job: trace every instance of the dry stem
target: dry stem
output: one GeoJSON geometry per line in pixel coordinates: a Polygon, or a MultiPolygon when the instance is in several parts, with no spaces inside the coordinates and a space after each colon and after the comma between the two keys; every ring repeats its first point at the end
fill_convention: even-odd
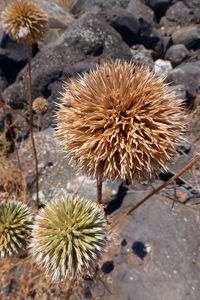
{"type": "Polygon", "coordinates": [[[118,224],[123,220],[135,210],[145,202],[156,193],[158,192],[167,186],[169,183],[174,181],[186,171],[194,165],[200,158],[200,154],[199,154],[194,158],[193,158],[191,162],[187,165],[179,172],[167,181],[161,185],[156,189],[150,193],[142,200],[140,202],[125,213],[112,224],[109,228],[109,230],[111,230],[118,224]]]}
{"type": "Polygon", "coordinates": [[[99,206],[102,202],[102,177],[101,175],[97,177],[97,196],[96,201],[99,206]]]}
{"type": "Polygon", "coordinates": [[[67,294],[65,299],[68,300],[69,300],[74,286],[75,282],[75,280],[73,276],[72,277],[69,283],[69,285],[67,290],[67,294]]]}
{"type": "Polygon", "coordinates": [[[33,134],[32,109],[32,104],[33,102],[32,97],[32,93],[31,74],[31,49],[29,44],[27,44],[28,54],[28,71],[29,89],[29,126],[31,138],[33,148],[35,164],[36,180],[36,206],[38,210],[39,208],[39,178],[38,165],[38,161],[36,148],[33,134]]]}

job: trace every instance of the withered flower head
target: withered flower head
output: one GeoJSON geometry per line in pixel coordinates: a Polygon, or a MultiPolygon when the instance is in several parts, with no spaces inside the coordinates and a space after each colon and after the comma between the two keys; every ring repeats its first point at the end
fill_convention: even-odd
{"type": "Polygon", "coordinates": [[[180,141],[184,126],[184,113],[182,109],[182,99],[176,99],[176,93],[168,89],[168,85],[164,83],[164,79],[157,76],[146,67],[139,67],[127,62],[123,62],[116,60],[115,62],[105,63],[99,66],[88,74],[86,73],[78,79],[64,84],[65,91],[62,95],[56,117],[57,127],[57,135],[67,153],[68,157],[87,173],[90,176],[95,177],[102,176],[109,179],[119,179],[131,181],[136,177],[148,176],[158,171],[172,157],[175,152],[175,147],[180,141]]]}
{"type": "Polygon", "coordinates": [[[38,113],[43,113],[47,111],[48,103],[46,99],[42,97],[40,97],[36,98],[33,102],[33,110],[34,110],[38,113]]]}
{"type": "Polygon", "coordinates": [[[2,14],[2,24],[7,34],[11,36],[12,38],[21,42],[29,43],[29,44],[38,42],[43,37],[47,27],[48,21],[46,13],[32,0],[17,0],[8,5],[2,14]]]}

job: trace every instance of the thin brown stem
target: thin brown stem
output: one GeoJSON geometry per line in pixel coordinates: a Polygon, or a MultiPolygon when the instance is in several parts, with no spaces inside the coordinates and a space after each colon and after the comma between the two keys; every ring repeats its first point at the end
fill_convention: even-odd
{"type": "Polygon", "coordinates": [[[65,299],[68,300],[69,300],[72,293],[73,288],[75,283],[75,280],[73,276],[72,277],[70,280],[69,285],[67,290],[67,294],[65,299]]]}
{"type": "Polygon", "coordinates": [[[32,102],[33,104],[32,95],[32,89],[31,70],[31,49],[30,44],[27,44],[28,56],[28,73],[29,91],[29,127],[32,144],[34,155],[35,164],[36,180],[36,206],[38,210],[39,208],[39,178],[38,165],[38,161],[36,148],[35,143],[33,132],[33,124],[32,115],[33,117],[32,108],[32,102]]]}
{"type": "Polygon", "coordinates": [[[193,158],[191,162],[187,165],[179,172],[167,181],[161,185],[156,189],[150,193],[142,200],[140,202],[125,213],[112,224],[109,228],[109,230],[111,230],[118,224],[123,220],[135,210],[145,202],[156,193],[163,189],[164,188],[170,183],[174,181],[186,171],[194,165],[200,158],[200,154],[199,154],[194,158],[193,158]]]}
{"type": "Polygon", "coordinates": [[[97,177],[97,192],[96,201],[99,206],[102,202],[102,177],[101,175],[97,177]]]}
{"type": "Polygon", "coordinates": [[[37,124],[37,133],[39,133],[40,127],[40,114],[38,115],[37,124]]]}
{"type": "Polygon", "coordinates": [[[2,106],[5,120],[7,124],[10,135],[14,148],[15,149],[18,163],[18,166],[21,173],[21,178],[22,176],[22,171],[20,159],[18,149],[16,145],[12,130],[10,125],[9,122],[8,118],[6,114],[6,110],[4,102],[3,102],[1,94],[0,95],[0,103],[2,106]]]}

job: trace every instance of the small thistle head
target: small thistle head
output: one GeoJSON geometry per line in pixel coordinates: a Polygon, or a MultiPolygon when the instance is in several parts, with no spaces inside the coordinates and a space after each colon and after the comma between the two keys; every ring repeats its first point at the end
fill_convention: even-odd
{"type": "Polygon", "coordinates": [[[14,39],[18,41],[23,42],[30,44],[35,43],[42,39],[45,33],[48,23],[47,14],[32,0],[17,0],[8,5],[2,14],[2,25],[8,35],[9,35],[14,39]]]}
{"type": "Polygon", "coordinates": [[[20,251],[20,250],[25,248],[27,241],[30,236],[31,226],[31,222],[32,218],[28,208],[25,204],[20,203],[10,202],[11,203],[1,204],[0,207],[0,256],[3,257],[8,255],[9,256],[20,251]]]}
{"type": "Polygon", "coordinates": [[[159,171],[174,156],[176,145],[180,142],[185,123],[185,117],[182,107],[183,99],[177,99],[175,92],[169,89],[163,78],[158,77],[146,67],[138,67],[132,63],[117,61],[105,63],[89,73],[85,73],[78,79],[64,84],[65,91],[61,97],[56,116],[57,130],[57,135],[70,161],[80,169],[82,168],[88,175],[94,178],[100,176],[113,180],[118,179],[131,182],[134,178],[147,177],[159,171]]]}
{"type": "Polygon", "coordinates": [[[83,198],[68,196],[63,196],[47,204],[45,208],[40,211],[38,216],[36,216],[33,232],[33,239],[31,245],[33,255],[38,263],[44,266],[47,272],[53,273],[53,280],[63,279],[71,277],[78,278],[86,272],[90,272],[92,269],[96,260],[102,252],[106,241],[106,223],[103,212],[96,204],[89,200],[83,198]]]}
{"type": "Polygon", "coordinates": [[[38,113],[42,113],[46,112],[48,107],[48,103],[46,99],[42,97],[40,97],[36,98],[33,102],[33,110],[34,110],[38,113]]]}

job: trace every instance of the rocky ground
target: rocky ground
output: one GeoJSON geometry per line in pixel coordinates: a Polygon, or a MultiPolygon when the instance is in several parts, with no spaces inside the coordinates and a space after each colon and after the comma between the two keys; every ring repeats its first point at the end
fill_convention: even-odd
{"type": "MultiPolygon", "coordinates": [[[[195,154],[200,151],[200,124],[198,111],[200,100],[200,0],[185,0],[181,1],[171,0],[75,0],[67,13],[58,3],[50,0],[37,0],[49,14],[49,27],[45,40],[32,47],[33,58],[32,63],[33,98],[44,96],[48,102],[48,110],[40,116],[40,133],[36,135],[39,160],[40,182],[40,200],[44,204],[61,192],[71,193],[76,192],[95,200],[95,182],[80,174],[76,174],[68,164],[60,150],[54,135],[53,120],[56,102],[62,89],[62,82],[83,72],[87,72],[98,63],[104,60],[119,58],[149,65],[152,70],[165,77],[167,82],[185,99],[186,106],[191,109],[191,123],[187,135],[188,142],[178,149],[175,163],[168,166],[168,172],[149,182],[136,183],[131,186],[123,186],[121,182],[104,182],[103,197],[109,222],[115,220],[160,184],[186,165],[195,154]]],[[[199,165],[197,164],[176,183],[176,194],[174,186],[170,186],[150,199],[122,222],[113,230],[111,242],[99,265],[95,279],[84,279],[84,287],[72,295],[72,299],[145,300],[198,300],[200,293],[200,238],[199,234],[200,224],[200,189],[199,165]]],[[[11,107],[8,113],[11,121],[17,120],[19,112],[27,116],[28,101],[27,66],[27,56],[25,47],[11,40],[0,27],[0,87],[5,103],[11,107]]],[[[47,282],[41,286],[41,277],[37,284],[24,276],[23,282],[30,280],[31,292],[24,292],[16,278],[22,275],[22,265],[28,267],[26,255],[13,260],[14,266],[9,272],[0,289],[0,299],[65,299],[64,285],[50,287],[47,282]]],[[[32,155],[29,150],[28,127],[27,122],[21,117],[16,124],[15,134],[20,146],[20,153],[24,163],[29,169],[27,180],[30,196],[29,204],[33,204],[36,198],[32,155]]],[[[3,114],[0,109],[0,130],[4,130],[3,114]]],[[[37,128],[38,115],[34,113],[34,127],[37,128]]],[[[32,278],[39,278],[40,271],[34,271],[32,278]]]]}

